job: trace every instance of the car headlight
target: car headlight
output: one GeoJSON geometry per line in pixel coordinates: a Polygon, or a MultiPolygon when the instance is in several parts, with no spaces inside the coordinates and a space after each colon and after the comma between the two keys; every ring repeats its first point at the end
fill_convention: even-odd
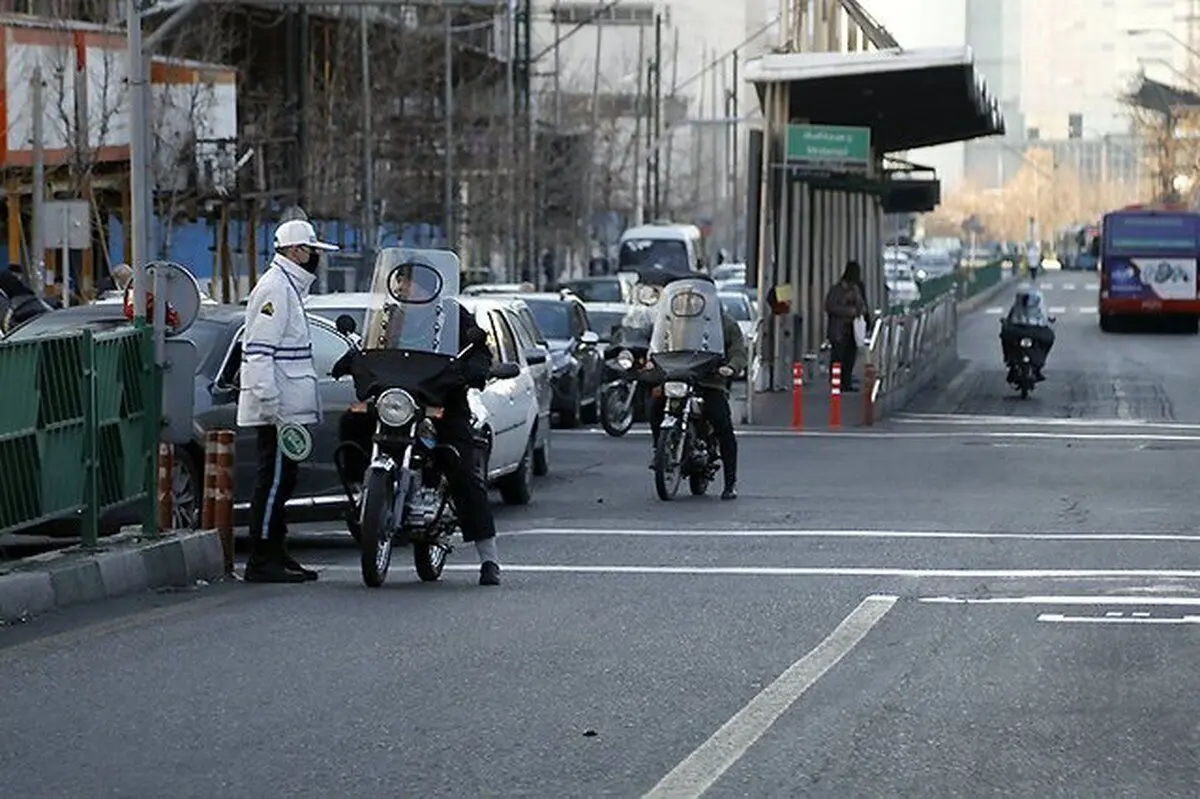
{"type": "Polygon", "coordinates": [[[1020,346],[1023,348],[1028,348],[1032,347],[1033,343],[1032,338],[1027,337],[1020,339],[1020,346]]]}
{"type": "Polygon", "coordinates": [[[669,381],[664,384],[664,393],[669,398],[681,398],[686,396],[688,392],[688,383],[680,381],[669,381]]]}
{"type": "Polygon", "coordinates": [[[417,405],[411,394],[401,389],[390,389],[383,392],[379,397],[376,403],[377,412],[381,421],[389,426],[398,427],[408,424],[415,416],[417,405]]]}
{"type": "Polygon", "coordinates": [[[628,350],[622,350],[617,356],[615,360],[616,366],[622,370],[629,370],[633,368],[635,361],[633,354],[628,350]]]}

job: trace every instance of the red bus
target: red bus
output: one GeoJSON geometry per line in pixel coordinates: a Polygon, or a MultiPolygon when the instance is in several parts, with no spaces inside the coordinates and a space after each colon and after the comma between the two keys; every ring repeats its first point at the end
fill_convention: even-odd
{"type": "Polygon", "coordinates": [[[1099,318],[1101,330],[1113,332],[1125,316],[1172,318],[1183,322],[1191,333],[1200,333],[1200,298],[1197,291],[1197,258],[1200,253],[1200,215],[1180,205],[1138,205],[1107,213],[1102,219],[1100,236],[1095,246],[1099,260],[1099,318]]]}

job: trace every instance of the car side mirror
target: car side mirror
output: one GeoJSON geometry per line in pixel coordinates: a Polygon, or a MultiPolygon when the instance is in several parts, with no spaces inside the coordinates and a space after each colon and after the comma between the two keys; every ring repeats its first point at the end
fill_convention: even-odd
{"type": "Polygon", "coordinates": [[[599,343],[600,339],[596,332],[590,330],[582,333],[580,339],[581,344],[588,346],[593,346],[599,343]]]}
{"type": "Polygon", "coordinates": [[[520,367],[514,363],[501,363],[493,366],[490,372],[490,377],[500,380],[506,380],[518,377],[520,373],[520,367]]]}
{"type": "Polygon", "coordinates": [[[529,348],[525,353],[526,362],[531,366],[541,365],[547,362],[548,358],[548,354],[544,348],[529,348]]]}
{"type": "Polygon", "coordinates": [[[356,332],[356,323],[353,317],[347,314],[340,314],[335,321],[337,331],[343,335],[348,337],[356,332]]]}

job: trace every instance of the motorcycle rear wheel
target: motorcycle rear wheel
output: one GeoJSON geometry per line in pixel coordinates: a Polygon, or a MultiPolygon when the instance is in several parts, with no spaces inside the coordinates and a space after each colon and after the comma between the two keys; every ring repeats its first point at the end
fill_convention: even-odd
{"type": "Polygon", "coordinates": [[[629,395],[635,391],[633,384],[624,384],[623,386],[606,389],[602,392],[599,403],[599,413],[601,426],[607,434],[613,437],[622,437],[630,430],[634,421],[634,414],[633,403],[629,399],[629,395]],[[620,416],[613,415],[621,412],[620,416]]]}
{"type": "Polygon", "coordinates": [[[675,453],[678,448],[681,433],[678,428],[672,427],[661,430],[656,445],[654,459],[654,471],[656,491],[661,501],[671,501],[678,491],[682,478],[681,465],[682,457],[676,460],[675,453]]]}
{"type": "Polygon", "coordinates": [[[370,470],[366,476],[360,522],[361,571],[364,583],[369,587],[380,587],[385,582],[390,565],[392,550],[392,507],[396,490],[392,473],[380,470],[370,470]]]}

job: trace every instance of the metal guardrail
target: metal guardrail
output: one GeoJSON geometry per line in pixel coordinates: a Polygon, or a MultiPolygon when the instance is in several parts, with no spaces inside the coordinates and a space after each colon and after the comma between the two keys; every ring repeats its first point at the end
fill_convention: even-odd
{"type": "Polygon", "coordinates": [[[867,345],[867,363],[875,365],[876,381],[872,389],[874,401],[900,389],[917,377],[931,364],[936,363],[938,353],[945,348],[957,345],[958,299],[953,293],[943,295],[931,304],[906,314],[877,317],[867,345]]]}
{"type": "Polygon", "coordinates": [[[83,545],[96,546],[101,516],[114,507],[142,502],[145,519],[152,520],[161,397],[161,374],[154,365],[152,331],[125,329],[97,334],[87,331],[0,344],[0,383],[5,389],[0,405],[0,533],[17,532],[48,521],[79,516],[83,545]]]}

